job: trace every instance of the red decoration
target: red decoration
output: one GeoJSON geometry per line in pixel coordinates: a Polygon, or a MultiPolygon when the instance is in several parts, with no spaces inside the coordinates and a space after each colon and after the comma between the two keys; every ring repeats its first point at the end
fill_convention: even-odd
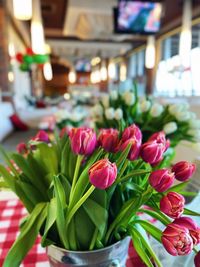
{"type": "Polygon", "coordinates": [[[19,52],[19,53],[16,54],[16,59],[19,63],[23,63],[23,54],[19,52]]]}

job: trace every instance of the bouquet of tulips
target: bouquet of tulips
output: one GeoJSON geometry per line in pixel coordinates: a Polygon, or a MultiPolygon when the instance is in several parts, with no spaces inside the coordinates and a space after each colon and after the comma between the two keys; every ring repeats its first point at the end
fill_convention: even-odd
{"type": "Polygon", "coordinates": [[[192,250],[196,253],[195,264],[199,266],[200,254],[195,247],[200,243],[200,229],[193,220],[185,215],[199,216],[199,214],[184,207],[184,188],[195,170],[195,165],[184,161],[175,164],[171,169],[161,168],[164,155],[168,149],[169,143],[163,132],[154,133],[146,142],[142,142],[142,131],[134,124],[124,129],[121,135],[116,129],[103,129],[97,133],[92,128],[72,128],[69,132],[65,127],[65,132],[51,140],[46,132],[41,131],[31,140],[27,144],[22,143],[17,146],[18,153],[13,153],[9,157],[3,149],[1,150],[8,167],[0,165],[0,172],[6,185],[17,194],[27,209],[30,215],[21,222],[21,232],[6,257],[3,267],[17,267],[33,244],[38,234],[42,236],[41,242],[43,246],[55,245],[62,248],[75,251],[81,251],[99,249],[110,245],[128,236],[132,237],[134,247],[146,266],[153,267],[154,263],[159,267],[163,266],[149,243],[146,232],[161,243],[170,254],[175,256],[190,254],[192,250]],[[149,215],[162,223],[166,227],[163,232],[141,216],[141,212],[149,215]],[[176,178],[181,184],[173,185],[176,178]]]}
{"type": "Polygon", "coordinates": [[[196,114],[190,111],[188,104],[182,104],[162,105],[151,98],[146,96],[142,97],[138,97],[136,87],[134,90],[126,91],[122,93],[118,91],[113,91],[108,95],[103,96],[99,104],[95,105],[92,111],[92,115],[97,128],[110,128],[123,129],[135,122],[142,130],[144,140],[147,140],[155,131],[164,131],[167,137],[170,139],[171,147],[175,147],[180,141],[184,140],[195,143],[200,141],[200,120],[196,120],[196,114]]]}

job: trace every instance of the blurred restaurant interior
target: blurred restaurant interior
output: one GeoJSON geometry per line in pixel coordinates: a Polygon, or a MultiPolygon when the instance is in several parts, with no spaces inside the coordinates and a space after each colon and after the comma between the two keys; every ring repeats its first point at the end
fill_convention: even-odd
{"type": "MultiPolygon", "coordinates": [[[[154,108],[149,111],[153,119],[151,124],[168,134],[173,134],[182,123],[192,124],[193,119],[197,120],[181,141],[174,140],[176,154],[172,162],[187,160],[191,162],[196,162],[197,168],[194,190],[199,191],[200,185],[200,118],[200,0],[147,0],[143,1],[127,0],[0,0],[0,145],[9,153],[15,150],[19,143],[28,141],[40,130],[46,131],[50,136],[66,127],[78,127],[82,126],[104,128],[103,120],[107,121],[106,128],[123,127],[121,121],[125,122],[140,124],[139,113],[150,110],[149,103],[157,102],[154,108]],[[175,105],[183,107],[180,114],[161,129],[157,119],[163,111],[162,105],[175,105]],[[135,103],[136,99],[141,107],[133,120],[128,117],[129,107],[135,103]],[[187,138],[194,141],[193,143],[187,142],[187,138]],[[106,114],[102,114],[104,108],[106,114]]],[[[6,189],[0,189],[0,200],[13,199],[13,194],[6,189]]],[[[175,264],[179,266],[192,267],[189,262],[185,264],[177,262],[167,266],[171,267],[175,264]]],[[[146,125],[150,120],[148,116],[143,118],[146,125]]],[[[29,265],[32,266],[49,266],[42,263],[41,265],[29,265]]],[[[1,244],[1,228],[0,230],[0,246],[1,244]]]]}

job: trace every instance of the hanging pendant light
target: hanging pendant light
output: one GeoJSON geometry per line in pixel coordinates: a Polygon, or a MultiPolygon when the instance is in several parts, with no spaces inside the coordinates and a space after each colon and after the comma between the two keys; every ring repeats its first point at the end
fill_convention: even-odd
{"type": "Polygon", "coordinates": [[[191,29],[192,13],[192,1],[190,0],[185,0],[184,3],[183,8],[182,27],[181,33],[180,35],[180,39],[179,52],[181,63],[184,67],[189,67],[190,65],[190,55],[192,43],[192,33],[191,29]]]}
{"type": "Polygon", "coordinates": [[[125,62],[121,63],[120,68],[120,81],[122,81],[122,82],[126,80],[127,76],[127,68],[125,63],[123,63],[125,62]]]}
{"type": "Polygon", "coordinates": [[[69,75],[68,73],[68,77],[69,83],[74,84],[76,82],[77,76],[75,70],[70,70],[69,75]]]}
{"type": "Polygon", "coordinates": [[[147,69],[151,69],[154,68],[155,64],[155,37],[153,36],[149,36],[147,40],[147,45],[145,55],[145,66],[147,69]]]}
{"type": "Polygon", "coordinates": [[[31,23],[31,33],[32,49],[34,53],[39,54],[46,54],[45,44],[44,31],[42,21],[41,13],[40,0],[34,0],[33,3],[33,17],[31,23]]]}
{"type": "Polygon", "coordinates": [[[32,0],[13,0],[13,10],[15,18],[21,20],[30,20],[32,17],[32,0]]]}
{"type": "Polygon", "coordinates": [[[106,81],[108,77],[107,69],[106,64],[106,62],[104,61],[102,61],[101,66],[100,72],[100,76],[102,81],[106,81]]]}
{"type": "Polygon", "coordinates": [[[116,78],[116,65],[112,62],[110,62],[108,66],[108,75],[111,80],[115,80],[116,78]]]}

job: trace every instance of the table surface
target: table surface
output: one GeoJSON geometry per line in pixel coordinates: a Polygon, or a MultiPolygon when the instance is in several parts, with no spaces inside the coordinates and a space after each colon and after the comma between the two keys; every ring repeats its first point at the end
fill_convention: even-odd
{"type": "MultiPolygon", "coordinates": [[[[20,221],[28,214],[22,203],[18,199],[14,198],[12,199],[0,200],[0,266],[2,266],[5,258],[10,248],[19,234],[19,227],[20,221]]],[[[24,260],[20,267],[49,267],[49,265],[45,249],[40,246],[40,237],[38,237],[34,245],[24,260]]],[[[135,253],[131,246],[129,250],[129,255],[126,266],[129,267],[145,267],[145,265],[141,263],[139,259],[135,257],[135,253]]]]}

